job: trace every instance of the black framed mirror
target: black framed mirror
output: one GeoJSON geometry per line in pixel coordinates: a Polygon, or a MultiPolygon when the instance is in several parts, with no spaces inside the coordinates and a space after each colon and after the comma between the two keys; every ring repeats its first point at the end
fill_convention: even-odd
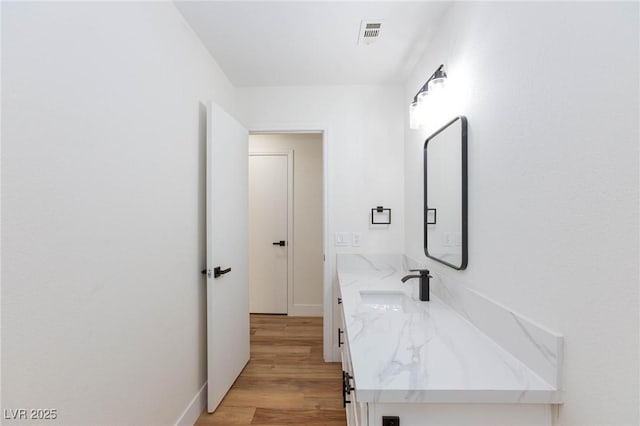
{"type": "Polygon", "coordinates": [[[426,139],[424,147],[424,246],[426,256],[453,268],[460,270],[465,269],[468,261],[467,202],[467,118],[459,115],[426,139]]]}

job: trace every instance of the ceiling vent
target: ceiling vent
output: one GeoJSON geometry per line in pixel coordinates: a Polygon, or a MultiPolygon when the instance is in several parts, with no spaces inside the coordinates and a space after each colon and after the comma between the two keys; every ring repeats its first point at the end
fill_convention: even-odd
{"type": "Polygon", "coordinates": [[[377,22],[371,21],[361,21],[360,32],[359,37],[358,44],[371,44],[377,40],[380,36],[382,22],[378,21],[377,22]]]}

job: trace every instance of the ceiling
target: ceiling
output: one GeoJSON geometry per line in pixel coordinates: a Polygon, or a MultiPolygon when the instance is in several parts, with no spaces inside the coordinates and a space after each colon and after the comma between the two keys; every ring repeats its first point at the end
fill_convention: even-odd
{"type": "Polygon", "coordinates": [[[175,1],[176,5],[231,81],[236,87],[267,86],[370,84],[386,84],[403,83],[413,67],[421,57],[429,37],[444,12],[449,7],[449,2],[407,2],[285,1],[175,1]],[[361,20],[382,20],[380,38],[371,45],[358,45],[361,20]]]}

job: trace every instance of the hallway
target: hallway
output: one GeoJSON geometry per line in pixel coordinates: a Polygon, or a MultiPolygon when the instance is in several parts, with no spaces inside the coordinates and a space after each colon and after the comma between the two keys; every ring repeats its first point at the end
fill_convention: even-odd
{"type": "Polygon", "coordinates": [[[251,359],[214,414],[203,413],[195,425],[269,425],[344,426],[346,422],[341,393],[340,363],[324,363],[322,355],[322,317],[292,317],[276,315],[253,315],[251,317],[251,359]]]}

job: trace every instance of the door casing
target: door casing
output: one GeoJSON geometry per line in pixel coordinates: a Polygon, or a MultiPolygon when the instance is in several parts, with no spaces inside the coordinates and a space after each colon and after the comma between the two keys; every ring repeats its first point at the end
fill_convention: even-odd
{"type": "Polygon", "coordinates": [[[249,126],[249,134],[290,133],[318,133],[322,135],[323,160],[323,206],[324,210],[323,221],[323,251],[324,255],[323,276],[323,358],[325,362],[340,362],[340,353],[334,338],[334,314],[333,309],[334,299],[331,275],[331,271],[335,269],[335,251],[331,243],[329,226],[331,214],[329,203],[331,188],[329,184],[329,143],[330,133],[327,125],[323,123],[297,123],[281,124],[260,123],[249,126]]]}

